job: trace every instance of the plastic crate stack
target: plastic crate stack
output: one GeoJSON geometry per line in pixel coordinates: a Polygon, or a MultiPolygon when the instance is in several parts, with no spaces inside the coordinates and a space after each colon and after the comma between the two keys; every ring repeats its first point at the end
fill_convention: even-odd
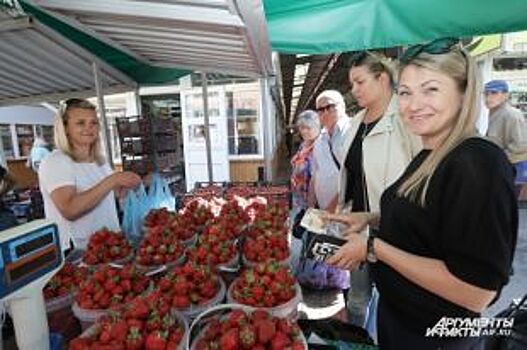
{"type": "Polygon", "coordinates": [[[152,117],[136,116],[132,117],[117,118],[117,125],[121,150],[123,170],[132,171],[144,175],[155,170],[163,174],[173,172],[178,163],[177,154],[177,133],[174,119],[168,119],[152,117]]]}
{"type": "Polygon", "coordinates": [[[228,200],[236,196],[240,196],[246,198],[250,198],[256,196],[260,196],[274,201],[278,201],[291,208],[292,198],[290,188],[288,184],[275,184],[267,182],[214,182],[210,183],[206,182],[197,182],[194,189],[188,193],[178,197],[178,202],[180,206],[184,206],[189,202],[197,197],[203,198],[209,200],[213,197],[221,197],[228,200]]]}

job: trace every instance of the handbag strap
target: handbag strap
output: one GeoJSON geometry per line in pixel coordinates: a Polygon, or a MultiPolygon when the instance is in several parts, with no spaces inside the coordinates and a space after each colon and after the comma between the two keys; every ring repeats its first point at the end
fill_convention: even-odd
{"type": "Polygon", "coordinates": [[[515,315],[522,307],[522,306],[526,305],[527,307],[527,294],[525,294],[518,304],[513,307],[509,316],[511,317],[515,315]]]}
{"type": "Polygon", "coordinates": [[[334,153],[333,148],[330,137],[328,140],[328,144],[331,156],[332,156],[333,160],[334,161],[336,166],[339,171],[341,167],[341,166],[335,154],[334,153]]]}

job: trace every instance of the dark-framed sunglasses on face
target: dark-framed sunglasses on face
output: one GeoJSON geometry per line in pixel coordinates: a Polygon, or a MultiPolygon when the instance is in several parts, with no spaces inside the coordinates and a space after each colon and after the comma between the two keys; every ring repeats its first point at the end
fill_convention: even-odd
{"type": "Polygon", "coordinates": [[[448,52],[452,50],[452,48],[459,44],[459,39],[450,37],[446,38],[437,39],[428,43],[424,44],[413,45],[406,49],[400,58],[400,62],[404,64],[408,63],[414,59],[420,54],[424,52],[430,54],[443,54],[448,52]]]}
{"type": "Polygon", "coordinates": [[[319,113],[323,113],[329,111],[334,107],[335,107],[335,104],[330,104],[316,108],[316,111],[319,113]]]}

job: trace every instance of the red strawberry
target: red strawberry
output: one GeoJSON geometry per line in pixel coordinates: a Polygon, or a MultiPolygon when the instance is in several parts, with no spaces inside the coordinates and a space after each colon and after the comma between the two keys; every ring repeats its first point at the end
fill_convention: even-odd
{"type": "Polygon", "coordinates": [[[123,320],[121,320],[111,326],[110,330],[110,334],[112,338],[120,341],[125,341],[127,337],[129,327],[127,323],[123,320]]]}
{"type": "Polygon", "coordinates": [[[306,350],[304,344],[301,342],[298,341],[293,343],[291,348],[293,348],[290,350],[306,350]]]}
{"type": "Polygon", "coordinates": [[[89,350],[92,342],[89,338],[80,338],[80,337],[74,339],[70,341],[69,346],[69,350],[89,350]]]}
{"type": "Polygon", "coordinates": [[[220,341],[220,346],[222,350],[235,350],[239,349],[239,333],[238,329],[234,328],[228,331],[221,336],[220,341]]]}
{"type": "Polygon", "coordinates": [[[260,320],[255,324],[256,330],[257,328],[258,341],[263,344],[267,344],[275,336],[276,330],[275,324],[270,320],[260,320]]]}
{"type": "Polygon", "coordinates": [[[271,346],[272,350],[282,350],[289,346],[291,342],[290,338],[285,334],[284,333],[279,331],[275,335],[271,342],[271,346]]]}
{"type": "Polygon", "coordinates": [[[166,332],[156,331],[154,331],[149,334],[146,339],[145,344],[145,349],[148,350],[165,350],[166,348],[167,343],[166,338],[166,332]]]}

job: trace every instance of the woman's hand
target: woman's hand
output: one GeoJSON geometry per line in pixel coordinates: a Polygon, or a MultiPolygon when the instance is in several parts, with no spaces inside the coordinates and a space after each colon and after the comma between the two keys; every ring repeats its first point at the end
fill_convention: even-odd
{"type": "Polygon", "coordinates": [[[367,250],[367,238],[363,235],[353,232],[348,231],[346,237],[349,241],[341,247],[336,253],[336,254],[329,258],[326,262],[330,265],[343,269],[352,270],[356,269],[360,263],[366,260],[367,250]]]}
{"type": "Polygon", "coordinates": [[[348,214],[339,214],[325,213],[322,215],[322,219],[327,222],[328,221],[334,221],[342,223],[348,226],[348,231],[359,232],[363,231],[365,227],[369,224],[373,214],[368,212],[353,212],[348,214]]]}
{"type": "Polygon", "coordinates": [[[132,172],[127,171],[123,172],[117,172],[111,175],[110,176],[112,183],[114,189],[119,190],[123,188],[127,189],[134,188],[140,185],[141,181],[140,176],[132,172]]]}

